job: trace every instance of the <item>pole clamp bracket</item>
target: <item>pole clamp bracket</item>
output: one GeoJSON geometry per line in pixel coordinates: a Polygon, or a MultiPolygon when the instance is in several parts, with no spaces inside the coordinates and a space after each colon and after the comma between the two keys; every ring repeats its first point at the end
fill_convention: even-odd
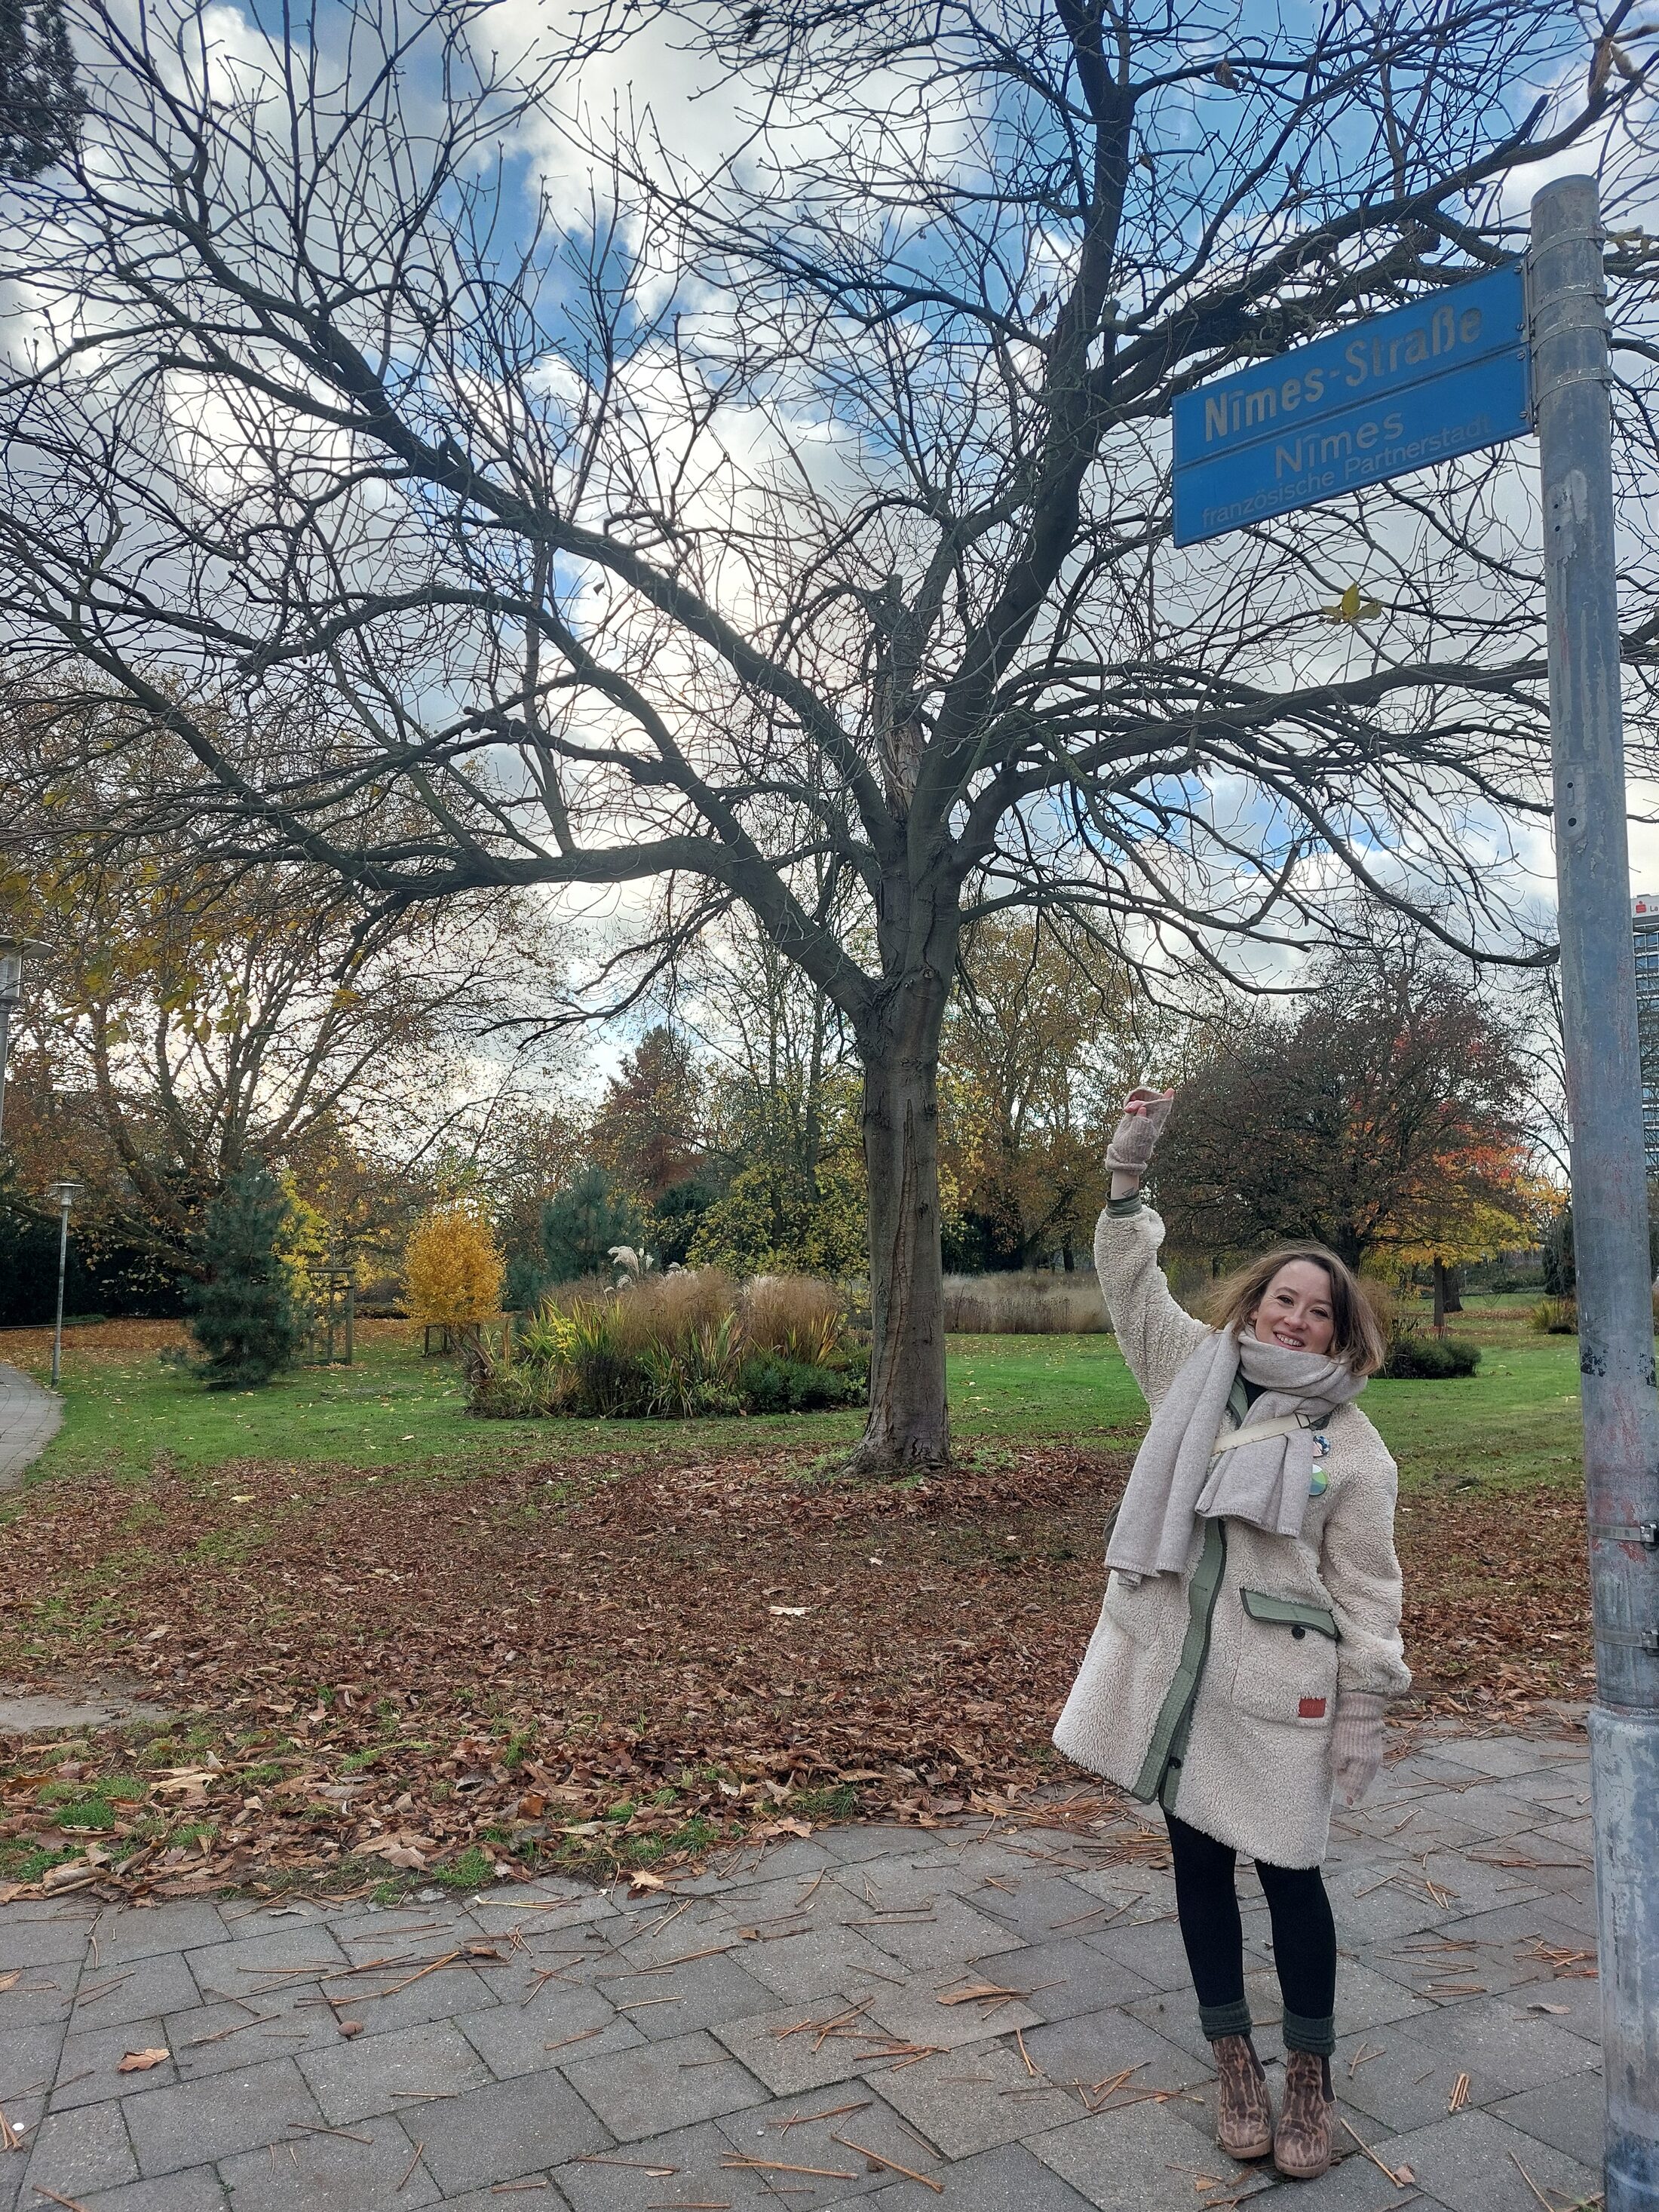
{"type": "Polygon", "coordinates": [[[1594,1630],[1594,1640],[1600,1645],[1638,1650],[1659,1658],[1659,1625],[1643,1630],[1594,1630]]]}
{"type": "Polygon", "coordinates": [[[1634,1525],[1590,1523],[1588,1531],[1590,1537],[1616,1542],[1638,1542],[1650,1550],[1659,1550],[1659,1522],[1644,1522],[1634,1525]]]}

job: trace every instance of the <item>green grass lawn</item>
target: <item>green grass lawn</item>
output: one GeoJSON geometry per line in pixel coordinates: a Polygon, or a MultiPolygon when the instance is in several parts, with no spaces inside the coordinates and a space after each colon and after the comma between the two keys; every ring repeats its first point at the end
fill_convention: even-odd
{"type": "MultiPolygon", "coordinates": [[[[478,1421],[465,1414],[459,1373],[448,1358],[424,1358],[400,1328],[366,1328],[353,1367],[302,1368],[259,1392],[210,1393],[147,1351],[112,1352],[89,1331],[66,1340],[64,1376],[67,1419],[36,1470],[45,1476],[112,1462],[142,1472],[161,1453],[188,1470],[255,1458],[468,1472],[509,1456],[565,1457],[604,1452],[715,1448],[744,1454],[787,1444],[821,1452],[857,1434],[856,1413],[699,1422],[478,1421]]],[[[1373,1382],[1364,1401],[1413,1487],[1498,1481],[1576,1483],[1579,1474],[1577,1340],[1531,1335],[1524,1327],[1525,1297],[1475,1300],[1453,1326],[1482,1343],[1482,1367],[1473,1378],[1430,1382],[1373,1382]]],[[[1059,1437],[1136,1440],[1145,1417],[1141,1401],[1112,1339],[1100,1336],[954,1337],[948,1375],[954,1431],[963,1440],[1059,1437]]],[[[0,1337],[0,1354],[42,1374],[38,1335],[0,1337]]]]}

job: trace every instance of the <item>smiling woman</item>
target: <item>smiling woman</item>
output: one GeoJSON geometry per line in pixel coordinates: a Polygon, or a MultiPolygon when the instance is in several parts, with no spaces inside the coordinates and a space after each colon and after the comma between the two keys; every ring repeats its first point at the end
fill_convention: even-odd
{"type": "Polygon", "coordinates": [[[1139,1189],[1174,1093],[1132,1092],[1108,1152],[1112,1195],[1097,1228],[1096,1267],[1121,1346],[1153,1416],[1109,1538],[1106,1601],[1054,1739],[1063,1753],[1164,1808],[1171,1842],[1179,1914],[1205,2033],[1217,2051],[1222,2148],[1242,2159],[1273,2154],[1282,2172],[1311,2179],[1330,2165],[1336,1948],[1332,1916],[1321,1877],[1334,1788],[1355,1804],[1381,1766],[1384,1701],[1410,1686],[1400,1633],[1402,1593],[1393,1537],[1396,1469],[1356,1400],[1382,1360],[1383,1339],[1357,1280],[1340,1259],[1315,1245],[1267,1253],[1221,1287],[1212,1328],[1181,1309],[1157,1264],[1164,1225],[1142,1206],[1139,1189]],[[1270,1907],[1287,2057],[1284,2107],[1276,2127],[1251,2036],[1233,1864],[1239,1849],[1254,1856],[1270,1907]]]}

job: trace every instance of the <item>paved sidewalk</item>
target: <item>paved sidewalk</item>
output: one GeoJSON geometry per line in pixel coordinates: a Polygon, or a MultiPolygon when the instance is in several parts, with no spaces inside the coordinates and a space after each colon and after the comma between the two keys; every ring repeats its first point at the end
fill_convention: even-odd
{"type": "Polygon", "coordinates": [[[63,1401],[10,1364],[0,1361],[0,1493],[21,1486],[23,1472],[54,1435],[63,1419],[63,1401]]]}
{"type": "MultiPolygon", "coordinates": [[[[875,2212],[1121,2212],[1233,2203],[1279,2185],[1286,2212],[1366,2212],[1414,2203],[1453,2212],[1539,2212],[1576,2204],[1599,2191],[1601,2101],[1586,1748],[1574,1741],[1423,1735],[1337,1835],[1328,1870],[1343,1951],[1335,2075],[1346,2117],[1402,2185],[1357,2150],[1321,2183],[1274,2185],[1270,2170],[1236,2168],[1213,2148],[1206,2067],[1172,1909],[1151,1834],[1126,1821],[1109,1832],[846,1827],[725,1857],[720,1869],[641,1899],[553,1881],[382,1910],[180,1899],[145,1911],[68,1899],[0,1908],[0,2106],[23,2146],[0,2156],[0,2212],[70,2203],[93,2212],[343,2212],[447,2203],[476,2212],[645,2212],[651,2207],[820,2207],[867,2196],[875,2212]],[[123,2074],[126,2053],[168,2054],[123,2074]]],[[[1264,1905],[1247,1876],[1244,1914],[1263,2057],[1279,2053],[1264,1905]]]]}

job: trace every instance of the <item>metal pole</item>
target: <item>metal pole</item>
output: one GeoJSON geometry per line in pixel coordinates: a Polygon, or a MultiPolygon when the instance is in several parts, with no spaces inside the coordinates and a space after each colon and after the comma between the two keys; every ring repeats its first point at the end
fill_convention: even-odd
{"type": "Polygon", "coordinates": [[[1636,998],[1631,921],[1614,556],[1609,370],[1597,187],[1592,177],[1565,177],[1533,199],[1530,259],[1534,393],[1540,453],[1557,856],[1587,1506],[1597,1678],[1589,1728],[1597,1872],[1606,2100],[1606,2212],[1659,2212],[1659,1397],[1656,1391],[1636,998]]]}
{"type": "Polygon", "coordinates": [[[0,994],[0,1137],[3,1134],[5,1086],[9,1060],[11,1002],[8,996],[0,994]]]}
{"type": "Polygon", "coordinates": [[[57,1294],[56,1319],[52,1366],[52,1387],[57,1389],[60,1377],[68,1232],[70,1206],[64,1202],[60,1210],[60,1246],[57,1294]]]}

